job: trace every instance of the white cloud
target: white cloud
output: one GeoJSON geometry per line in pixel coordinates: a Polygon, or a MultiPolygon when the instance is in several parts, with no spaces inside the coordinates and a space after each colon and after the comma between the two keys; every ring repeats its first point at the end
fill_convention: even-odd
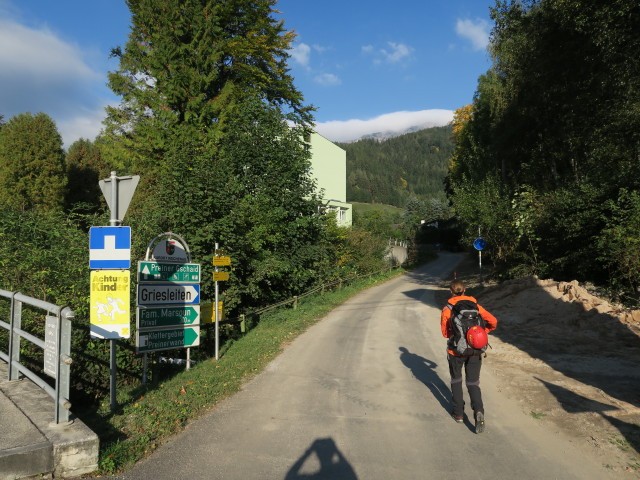
{"type": "Polygon", "coordinates": [[[474,50],[483,50],[488,46],[489,40],[489,23],[485,20],[481,19],[477,19],[474,21],[467,19],[458,19],[456,23],[456,33],[460,36],[465,38],[470,41],[474,50]]]}
{"type": "Polygon", "coordinates": [[[66,149],[70,147],[72,143],[82,138],[92,140],[100,133],[103,127],[102,122],[106,115],[105,110],[107,103],[92,111],[88,110],[70,118],[57,122],[58,129],[64,141],[64,148],[66,149]]]}
{"type": "Polygon", "coordinates": [[[375,56],[373,61],[375,64],[390,63],[398,63],[406,59],[410,58],[414,49],[406,44],[393,42],[387,42],[387,47],[376,50],[374,46],[370,45],[361,46],[361,51],[365,54],[375,56]]]}
{"type": "Polygon", "coordinates": [[[409,57],[412,51],[411,47],[404,44],[392,42],[388,42],[388,46],[389,46],[391,50],[381,49],[380,52],[387,62],[392,63],[396,63],[407,57],[409,57]]]}
{"type": "Polygon", "coordinates": [[[319,84],[325,86],[333,86],[341,84],[341,81],[339,77],[333,74],[329,73],[323,73],[325,74],[317,75],[314,79],[314,81],[319,84]]]}
{"type": "Polygon", "coordinates": [[[447,125],[453,118],[453,110],[431,109],[419,111],[403,111],[386,114],[367,120],[354,119],[345,121],[329,121],[316,124],[315,130],[328,139],[335,142],[346,142],[356,140],[366,135],[382,132],[400,132],[413,127],[420,127],[424,128],[447,125]]]}
{"type": "Polygon", "coordinates": [[[310,59],[311,47],[304,43],[298,43],[290,50],[291,56],[296,62],[305,67],[309,66],[310,59]]]}
{"type": "Polygon", "coordinates": [[[28,112],[35,113],[44,112],[54,120],[62,136],[66,147],[81,136],[92,139],[99,131],[98,123],[104,115],[103,110],[107,102],[106,93],[97,95],[96,90],[102,88],[106,80],[104,75],[93,70],[84,62],[82,49],[60,39],[48,29],[33,29],[5,19],[0,19],[0,66],[0,112],[6,121],[15,115],[28,112]]]}
{"type": "Polygon", "coordinates": [[[318,44],[314,44],[313,47],[313,49],[317,51],[319,53],[323,53],[326,51],[331,50],[328,48],[318,44]]]}

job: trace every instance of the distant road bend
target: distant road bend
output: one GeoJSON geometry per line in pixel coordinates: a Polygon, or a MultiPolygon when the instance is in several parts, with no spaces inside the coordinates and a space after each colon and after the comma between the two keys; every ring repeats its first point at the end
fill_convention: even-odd
{"type": "Polygon", "coordinates": [[[128,472],[114,478],[135,479],[202,479],[273,480],[330,479],[334,480],[419,479],[472,479],[583,480],[612,478],[608,472],[581,453],[567,439],[547,430],[499,392],[488,368],[483,369],[482,382],[488,428],[481,436],[474,433],[471,423],[457,424],[449,417],[449,375],[439,323],[440,306],[435,303],[435,292],[445,287],[461,255],[442,252],[439,259],[415,271],[357,295],[287,346],[285,351],[239,393],[226,400],[128,472]]]}

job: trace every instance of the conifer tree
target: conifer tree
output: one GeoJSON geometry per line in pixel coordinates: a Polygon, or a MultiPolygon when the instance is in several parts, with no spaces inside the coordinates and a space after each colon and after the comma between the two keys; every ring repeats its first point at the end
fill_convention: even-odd
{"type": "Polygon", "coordinates": [[[250,90],[264,97],[267,102],[292,114],[295,123],[310,125],[312,108],[303,104],[303,97],[294,85],[287,66],[288,52],[295,35],[284,30],[283,22],[273,19],[275,0],[127,0],[132,16],[131,33],[124,49],[116,48],[111,53],[120,60],[120,68],[109,75],[109,87],[122,98],[121,106],[107,109],[106,134],[115,135],[131,150],[133,168],[142,172],[154,168],[159,156],[170,148],[173,127],[184,124],[195,127],[193,131],[212,138],[224,126],[226,117],[236,97],[250,90]]]}
{"type": "Polygon", "coordinates": [[[14,208],[23,211],[35,209],[53,210],[62,209],[67,181],[64,166],[64,156],[61,137],[53,120],[44,113],[35,114],[24,113],[11,118],[0,130],[0,206],[14,208]]]}

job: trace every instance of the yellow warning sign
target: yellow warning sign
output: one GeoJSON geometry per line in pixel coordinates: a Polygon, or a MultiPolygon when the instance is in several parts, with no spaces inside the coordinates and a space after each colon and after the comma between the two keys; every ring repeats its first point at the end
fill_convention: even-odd
{"type": "Polygon", "coordinates": [[[109,339],[130,338],[130,270],[93,270],[91,272],[90,309],[91,337],[109,339]]]}

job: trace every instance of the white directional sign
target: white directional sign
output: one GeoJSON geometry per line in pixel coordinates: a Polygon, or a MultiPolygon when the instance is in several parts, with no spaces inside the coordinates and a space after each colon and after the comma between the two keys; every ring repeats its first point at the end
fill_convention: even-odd
{"type": "Polygon", "coordinates": [[[90,269],[129,269],[131,264],[131,228],[127,226],[107,226],[103,227],[90,227],[90,269]]]}
{"type": "Polygon", "coordinates": [[[200,304],[200,284],[188,285],[166,284],[139,284],[137,292],[137,301],[138,305],[157,305],[180,304],[200,304]]]}

